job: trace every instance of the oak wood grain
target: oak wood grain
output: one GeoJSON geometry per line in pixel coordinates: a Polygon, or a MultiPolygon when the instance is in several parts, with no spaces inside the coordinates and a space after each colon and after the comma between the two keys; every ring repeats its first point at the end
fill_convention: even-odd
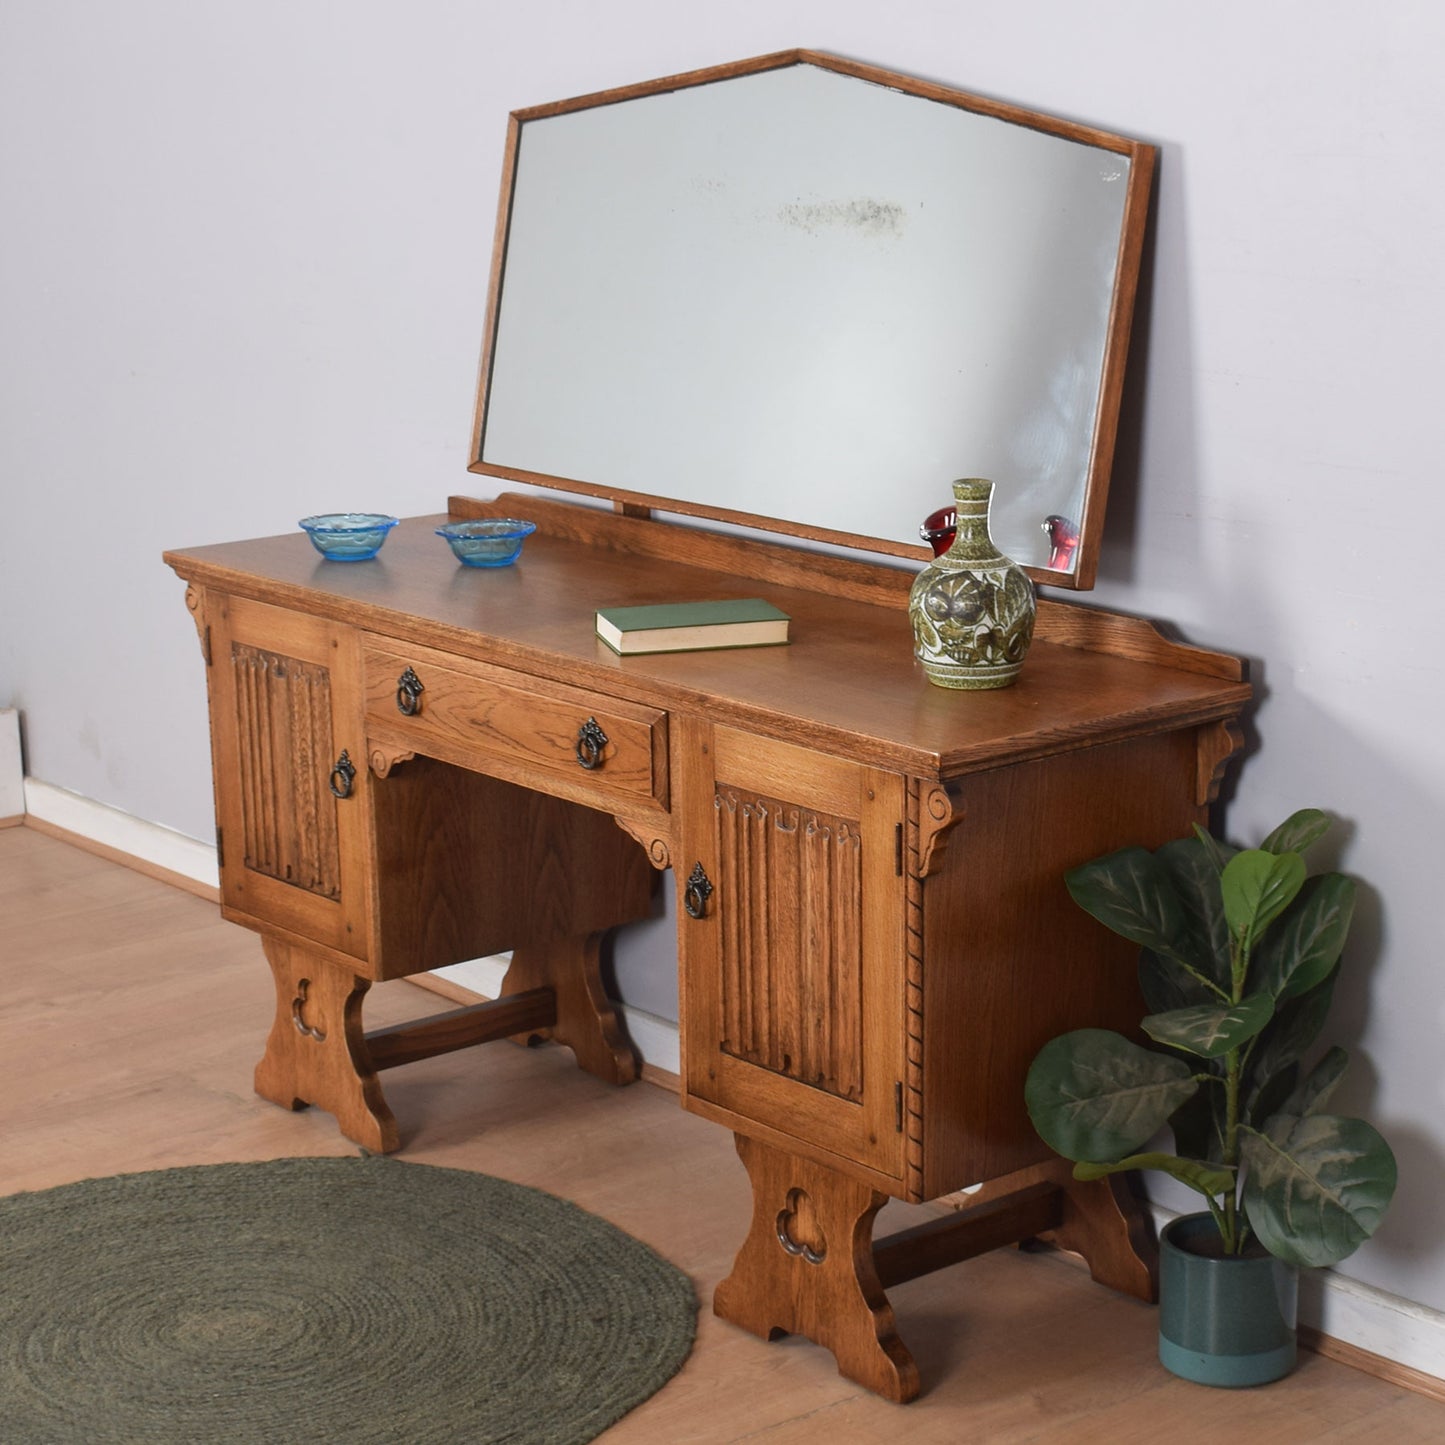
{"type": "Polygon", "coordinates": [[[558,774],[575,795],[605,807],[618,794],[655,800],[665,809],[667,798],[665,713],[606,696],[540,682],[520,686],[513,672],[467,660],[460,661],[417,644],[400,651],[370,638],[363,643],[368,737],[388,736],[432,756],[466,757],[475,766],[490,758],[497,771],[558,774]],[[399,678],[409,669],[423,690],[408,705],[415,711],[404,715],[397,704],[399,678]],[[579,751],[583,728],[594,723],[605,740],[594,753],[579,751]]]}
{"type": "Polygon", "coordinates": [[[1150,1303],[1157,1302],[1159,1273],[1158,1250],[1153,1225],[1141,1199],[1134,1194],[1129,1178],[1117,1174],[1093,1181],[1068,1180],[1062,1190],[1062,1218],[1056,1226],[1040,1235],[1081,1256],[1098,1282],[1150,1303]]]}
{"type": "Polygon", "coordinates": [[[895,1192],[903,1170],[904,1136],[900,1102],[905,1069],[903,880],[896,846],[906,810],[903,780],[898,776],[684,719],[674,731],[675,795],[682,802],[678,885],[697,861],[715,886],[701,917],[679,916],[688,1105],[703,1100],[890,1177],[895,1192]]]}
{"type": "Polygon", "coordinates": [[[831,1350],[840,1374],[899,1404],[916,1398],[921,1386],[917,1365],[897,1333],[895,1318],[874,1268],[872,1225],[887,1197],[848,1177],[739,1135],[736,1142],[754,1190],[752,1226],[727,1278],[718,1284],[713,1300],[716,1314],[768,1340],[782,1333],[800,1333],[831,1350]]]}
{"type": "Polygon", "coordinates": [[[254,1072],[256,1094],[291,1110],[315,1104],[334,1116],[343,1135],[373,1152],[388,1153],[399,1147],[400,1135],[395,1118],[383,1097],[366,1047],[361,1020],[361,1004],[371,980],[272,935],[263,935],[263,946],[276,985],[276,1011],[264,1053],[254,1072]]]}
{"type": "Polygon", "coordinates": [[[531,945],[543,945],[644,918],[650,915],[658,879],[641,848],[604,813],[475,771],[419,755],[373,783],[377,952],[374,967],[378,977],[397,977],[531,945]]]}
{"type": "MultiPolygon", "coordinates": [[[[415,643],[666,711],[693,711],[766,737],[939,781],[1022,758],[1053,755],[1105,741],[1232,717],[1250,694],[1231,661],[1234,677],[1210,675],[1195,649],[1168,642],[1143,623],[1124,618],[1115,651],[1108,620],[1095,614],[1072,630],[1088,647],[1050,641],[1044,624],[1016,685],[989,693],[959,694],[929,685],[913,656],[906,611],[907,572],[888,605],[849,596],[828,567],[786,547],[753,544],[745,557],[730,541],[721,551],[682,528],[560,503],[532,508],[541,524],[516,566],[489,571],[459,568],[426,517],[402,522],[373,563],[339,565],[318,559],[302,534],[167,553],[167,559],[187,580],[366,629],[404,644],[415,643]],[[793,618],[787,647],[618,657],[594,636],[597,607],[749,596],[762,593],[793,618]],[[646,535],[666,556],[614,548],[609,542],[623,528],[646,535]],[[760,548],[782,579],[762,586],[746,569],[760,548]],[[566,535],[555,530],[558,515],[568,518],[566,535]]],[[[877,579],[893,571],[848,563],[877,579]]]]}
{"type": "Polygon", "coordinates": [[[372,1068],[381,1071],[521,1033],[546,1029],[556,1021],[556,998],[551,988],[541,987],[420,1019],[367,1032],[364,1039],[372,1068]]]}
{"type": "Polygon", "coordinates": [[[502,984],[503,999],[545,988],[554,999],[554,1018],[544,1027],[531,1026],[518,1034],[519,1042],[553,1040],[570,1048],[580,1068],[613,1085],[631,1084],[640,1077],[640,1056],[623,1029],[616,1008],[606,994],[601,980],[600,955],[604,934],[601,930],[582,936],[573,935],[516,948],[502,984]]]}
{"type": "Polygon", "coordinates": [[[322,617],[296,613],[246,598],[207,593],[204,604],[206,626],[212,641],[208,666],[221,890],[225,907],[354,956],[367,973],[373,952],[368,781],[355,633],[322,617]],[[337,796],[343,752],[355,772],[344,797],[337,796]]]}
{"type": "Polygon", "coordinates": [[[874,1243],[874,1261],[880,1282],[885,1289],[1032,1235],[1044,1234],[1060,1225],[1063,1207],[1061,1191],[1052,1185],[1038,1184],[1016,1196],[992,1200],[973,1211],[929,1220],[874,1243]]]}
{"type": "Polygon", "coordinates": [[[1136,978],[1137,949],[1090,918],[1070,899],[1063,880],[1067,869],[1126,845],[1153,847],[1183,834],[1204,815],[1195,798],[1196,740],[1189,728],[974,775],[958,784],[963,819],[952,832],[939,869],[923,883],[924,1198],[1015,1172],[1052,1156],[1028,1120],[1023,1100],[1026,1071],[1039,1047],[1058,1034],[1076,1027],[1110,1027],[1132,1034],[1143,1011],[1136,978]]]}

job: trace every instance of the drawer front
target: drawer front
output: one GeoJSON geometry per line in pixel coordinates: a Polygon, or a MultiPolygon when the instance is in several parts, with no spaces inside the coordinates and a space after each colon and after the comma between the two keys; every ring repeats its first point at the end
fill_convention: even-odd
{"type": "Polygon", "coordinates": [[[365,648],[367,736],[522,783],[538,778],[563,783],[562,793],[606,809],[620,801],[647,801],[667,807],[666,712],[539,680],[493,666],[387,640],[368,638],[365,648]]]}

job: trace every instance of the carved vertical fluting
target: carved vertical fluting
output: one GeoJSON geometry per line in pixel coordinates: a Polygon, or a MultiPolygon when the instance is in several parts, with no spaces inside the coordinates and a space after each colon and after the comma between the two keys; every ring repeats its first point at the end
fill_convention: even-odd
{"type": "Polygon", "coordinates": [[[761,970],[764,982],[754,995],[762,1011],[753,1019],[757,1054],[766,1067],[789,1077],[801,1077],[796,1040],[799,1011],[806,980],[798,955],[799,907],[799,860],[794,842],[798,827],[796,810],[791,815],[772,800],[753,798],[744,803],[744,815],[753,821],[746,835],[753,864],[753,897],[764,905],[751,911],[757,931],[753,948],[753,965],[761,970]]]}
{"type": "Polygon", "coordinates": [[[797,903],[801,913],[800,949],[803,959],[825,961],[822,969],[802,968],[796,1017],[798,1053],[796,1071],[803,1080],[818,1080],[828,1075],[832,1059],[844,1060],[853,1054],[844,1041],[845,1020],[832,1008],[825,982],[841,957],[836,928],[839,913],[849,907],[849,901],[841,895],[837,864],[838,850],[833,844],[833,830],[814,816],[800,820],[798,844],[799,870],[797,903]]]}
{"type": "Polygon", "coordinates": [[[270,876],[275,875],[275,860],[266,845],[274,833],[268,814],[266,781],[272,774],[272,750],[268,711],[261,705],[262,687],[258,681],[258,674],[264,676],[268,664],[258,650],[237,644],[233,647],[232,662],[236,677],[237,731],[241,779],[241,800],[243,827],[243,857],[246,868],[270,876]]]}
{"type": "MultiPolygon", "coordinates": [[[[726,906],[719,906],[717,916],[720,944],[722,1014],[720,1047],[735,1054],[744,1035],[743,1016],[747,1008],[742,929],[747,923],[740,910],[730,898],[726,906]]],[[[718,881],[730,886],[741,877],[737,848],[738,800],[735,795],[718,792],[714,798],[718,852],[718,881]]]]}
{"type": "Polygon", "coordinates": [[[862,1097],[861,978],[861,843],[857,823],[722,786],[715,796],[721,962],[723,1051],[758,1066],[854,1101],[862,1097]]]}
{"type": "Polygon", "coordinates": [[[808,975],[814,983],[805,1017],[816,1031],[808,1079],[821,1080],[832,1070],[845,1097],[861,1099],[865,1083],[860,1069],[863,1055],[862,1021],[861,878],[861,841],[857,825],[839,820],[824,822],[813,815],[805,826],[805,855],[811,866],[802,891],[810,910],[810,939],[816,939],[817,956],[827,962],[824,969],[808,975]]]}
{"type": "Polygon", "coordinates": [[[241,781],[240,789],[245,867],[332,900],[340,897],[339,850],[335,807],[328,783],[334,761],[332,750],[330,678],[327,669],[236,642],[232,649],[241,781]]]}
{"type": "Polygon", "coordinates": [[[848,1058],[848,1054],[831,1052],[830,1038],[834,1013],[829,996],[829,987],[838,973],[839,956],[832,927],[836,911],[848,905],[839,896],[833,828],[816,816],[793,814],[796,891],[792,903],[798,915],[798,951],[802,965],[798,971],[797,996],[793,1013],[794,1073],[807,1082],[821,1081],[838,1072],[834,1063],[848,1058]]]}

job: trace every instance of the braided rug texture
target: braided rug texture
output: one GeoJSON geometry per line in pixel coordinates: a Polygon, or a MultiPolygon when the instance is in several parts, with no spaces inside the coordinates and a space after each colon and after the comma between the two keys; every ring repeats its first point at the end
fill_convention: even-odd
{"type": "Polygon", "coordinates": [[[483,1175],[377,1158],[326,1158],[206,1166],[118,1176],[0,1199],[0,1438],[15,1445],[185,1445],[322,1442],[385,1445],[505,1441],[557,1445],[589,1441],[668,1381],[689,1353],[696,1324],[696,1298],[686,1275],[622,1231],[555,1196],[483,1175]]]}

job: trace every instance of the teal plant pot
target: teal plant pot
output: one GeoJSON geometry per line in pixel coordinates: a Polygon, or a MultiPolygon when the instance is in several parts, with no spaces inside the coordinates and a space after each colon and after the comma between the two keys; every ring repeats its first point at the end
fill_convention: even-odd
{"type": "Polygon", "coordinates": [[[1165,1228],[1160,1239],[1159,1358],[1166,1368],[1179,1377],[1205,1385],[1230,1388],[1256,1386],[1283,1378],[1296,1363],[1297,1269],[1274,1258],[1256,1244],[1254,1252],[1238,1258],[1218,1255],[1218,1231],[1209,1213],[1178,1217],[1165,1228]]]}

